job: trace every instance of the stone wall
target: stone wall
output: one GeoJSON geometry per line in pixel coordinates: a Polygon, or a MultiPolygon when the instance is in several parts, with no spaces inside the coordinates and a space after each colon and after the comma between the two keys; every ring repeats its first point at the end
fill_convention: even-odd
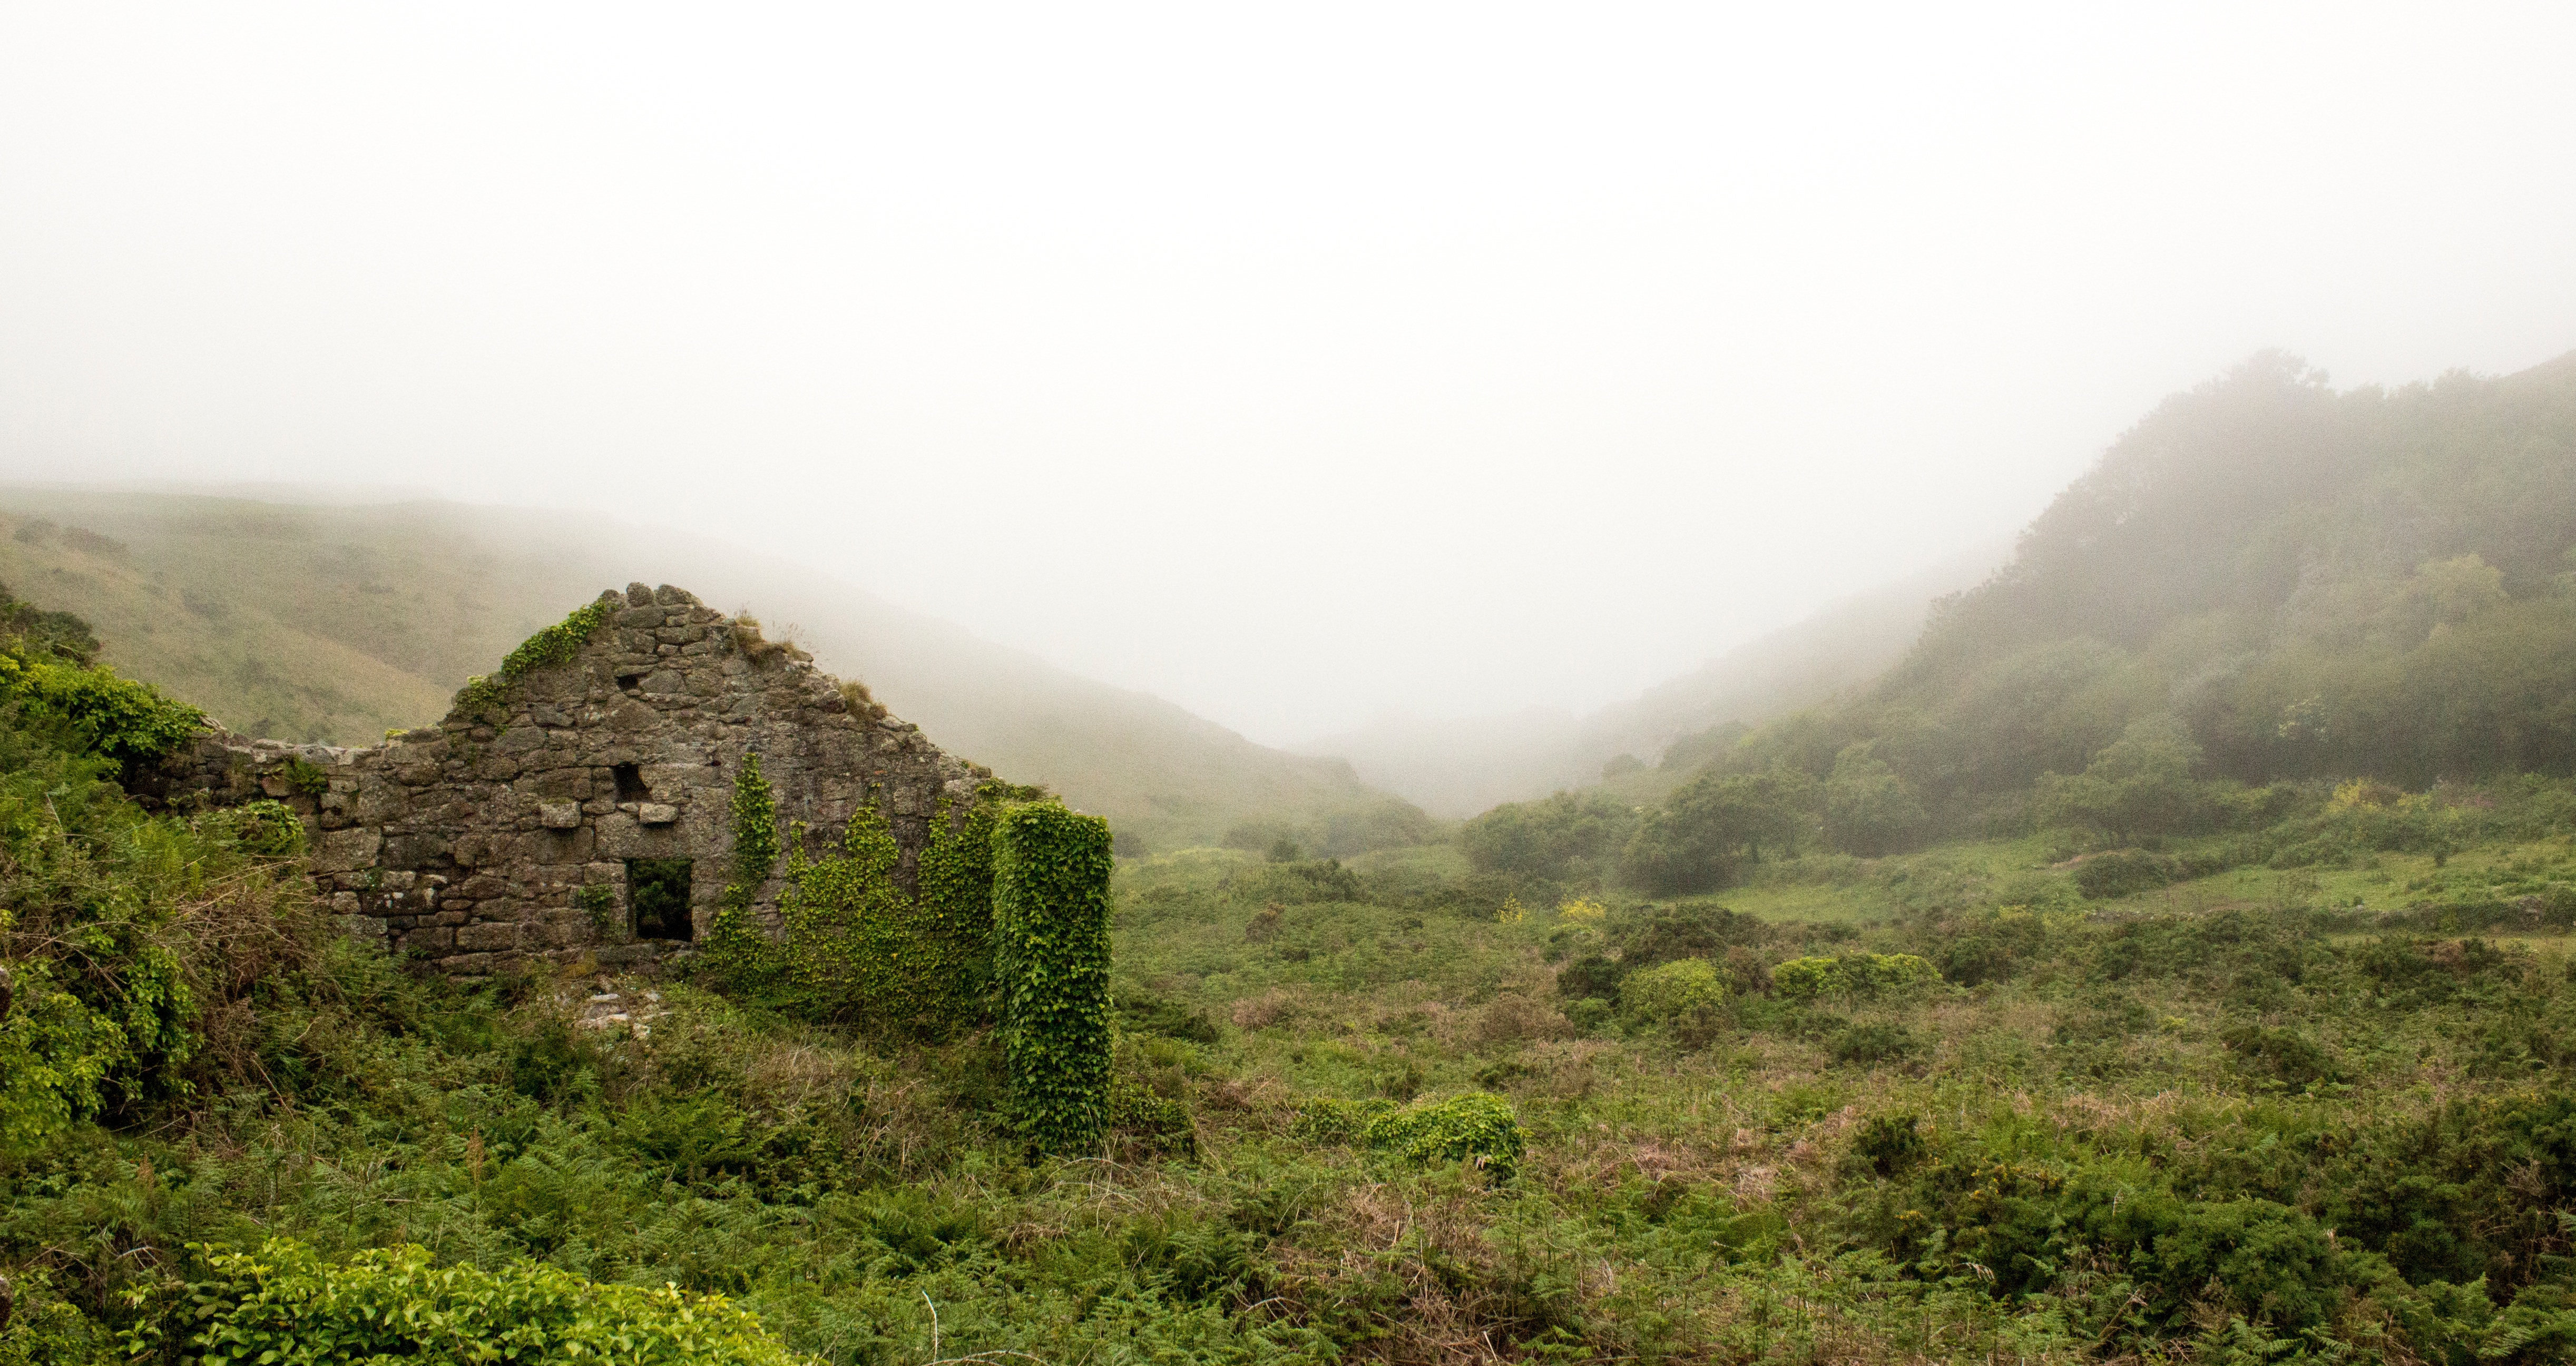
{"type": "MultiPolygon", "coordinates": [[[[287,802],[305,816],[320,890],[358,936],[456,973],[483,973],[522,957],[632,965],[687,945],[635,938],[628,859],[691,859],[691,918],[702,936],[716,913],[731,864],[730,795],[744,755],[758,752],[784,827],[802,821],[817,844],[833,841],[862,801],[880,802],[903,853],[896,878],[907,886],[941,800],[962,813],[991,772],[948,755],[872,701],[815,669],[801,651],[769,641],[675,588],[636,586],[602,595],[609,616],[566,664],[536,669],[506,685],[500,706],[480,715],[461,705],[442,722],[363,749],[292,745],[214,734],[164,767],[152,794],[169,805],[228,804],[267,795],[287,802]],[[603,918],[584,907],[578,890],[596,885],[614,894],[603,918]]],[[[775,875],[756,897],[758,913],[774,926],[779,885],[775,875]]]]}

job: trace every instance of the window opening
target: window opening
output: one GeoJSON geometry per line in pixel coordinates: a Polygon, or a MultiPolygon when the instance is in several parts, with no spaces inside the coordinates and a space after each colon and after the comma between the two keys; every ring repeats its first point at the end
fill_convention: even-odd
{"type": "Polygon", "coordinates": [[[636,938],[687,942],[695,938],[691,907],[692,859],[631,859],[626,861],[629,902],[636,938]]]}
{"type": "Polygon", "coordinates": [[[621,802],[638,802],[650,799],[649,787],[641,777],[639,765],[634,763],[621,763],[612,766],[612,775],[615,786],[617,800],[621,802]]]}

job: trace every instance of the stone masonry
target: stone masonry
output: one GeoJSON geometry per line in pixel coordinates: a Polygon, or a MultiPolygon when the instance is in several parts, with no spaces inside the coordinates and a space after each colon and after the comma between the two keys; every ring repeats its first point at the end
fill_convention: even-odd
{"type": "MultiPolygon", "coordinates": [[[[485,973],[523,958],[633,966],[687,947],[686,941],[637,939],[629,860],[689,859],[689,911],[697,936],[707,932],[731,870],[731,791],[745,754],[758,752],[784,829],[801,822],[817,845],[833,841],[860,804],[874,799],[887,814],[902,853],[896,876],[907,888],[941,800],[962,812],[991,773],[943,752],[854,687],[820,673],[800,650],[770,641],[677,588],[636,586],[602,595],[611,612],[568,664],[537,669],[507,684],[502,705],[486,716],[460,706],[443,721],[366,748],[299,746],[214,733],[164,767],[155,796],[172,806],[223,805],[268,796],[287,802],[305,818],[319,891],[356,936],[455,973],[485,973]]],[[[776,873],[755,898],[756,914],[774,927],[780,884],[776,873]]]]}

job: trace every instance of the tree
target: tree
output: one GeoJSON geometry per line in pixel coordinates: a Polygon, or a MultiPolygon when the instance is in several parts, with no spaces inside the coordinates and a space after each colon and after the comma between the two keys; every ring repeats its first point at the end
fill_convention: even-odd
{"type": "Polygon", "coordinates": [[[2199,824],[2208,807],[2201,788],[2191,777],[2203,754],[2185,726],[2170,714],[2156,714],[2131,723],[2118,741],[2098,752],[2080,776],[2044,775],[2039,787],[2038,808],[2042,821],[2097,830],[2123,844],[2143,835],[2181,833],[2199,824]]]}
{"type": "Polygon", "coordinates": [[[1479,870],[1563,879],[1601,870],[1616,855],[1637,823],[1633,810],[1599,795],[1560,792],[1541,801],[1501,805],[1466,822],[1459,839],[1472,864],[1479,870]]]}
{"type": "Polygon", "coordinates": [[[1836,849],[1867,857],[1901,850],[1918,839],[1928,819],[1922,805],[1889,765],[1873,756],[1873,741],[1846,746],[1837,756],[1824,788],[1824,829],[1826,840],[1836,849]]]}
{"type": "Polygon", "coordinates": [[[1628,880],[1653,890],[1681,892],[1711,889],[1731,882],[1745,864],[1759,862],[1765,851],[1789,852],[1812,804],[1812,781],[1786,769],[1757,775],[1705,773],[1676,791],[1663,807],[1648,812],[1625,848],[1622,869],[1628,880]]]}

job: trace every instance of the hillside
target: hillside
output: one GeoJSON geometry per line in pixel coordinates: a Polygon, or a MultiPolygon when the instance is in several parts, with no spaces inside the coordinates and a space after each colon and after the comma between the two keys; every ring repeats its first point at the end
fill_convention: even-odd
{"type": "Polygon", "coordinates": [[[2453,374],[2433,383],[2337,392],[2295,359],[2267,354],[2156,408],[2030,525],[2011,563],[1978,588],[1944,603],[1910,655],[1863,697],[1748,740],[1739,763],[1789,762],[1821,777],[1846,747],[1861,742],[1931,802],[1973,801],[2025,788],[2047,773],[2074,774],[2136,724],[2169,721],[2186,729],[2204,773],[2248,781],[2369,775],[2411,785],[2504,773],[2576,770],[2576,578],[2576,354],[2502,379],[2453,374]]]}
{"type": "Polygon", "coordinates": [[[1492,809],[1465,826],[1464,850],[1479,869],[1674,892],[1738,885],[1777,859],[1822,851],[1866,859],[1972,834],[2051,834],[2065,854],[2090,854],[2234,832],[2218,866],[2279,856],[2257,832],[2328,802],[2423,815],[2483,782],[2576,771],[2576,355],[2500,379],[2453,374],[2428,384],[2336,391],[2296,359],[2269,353],[2157,406],[2029,526],[2011,562],[1975,588],[1939,601],[1914,648],[1873,684],[1752,729],[1733,721],[1671,744],[1657,768],[1614,773],[1596,788],[1492,809]]]}
{"type": "Polygon", "coordinates": [[[569,607],[631,580],[680,583],[713,603],[748,606],[777,636],[791,631],[827,671],[864,680],[880,699],[953,750],[1113,819],[1130,842],[1158,848],[1214,842],[1246,821],[1341,830],[1346,848],[1368,845],[1372,826],[1409,817],[1338,762],[1271,751],[1165,701],[1080,677],[774,558],[695,538],[552,513],[434,503],[323,505],[195,496],[18,486],[0,489],[0,580],[30,602],[88,618],[119,668],[157,682],[239,731],[299,740],[358,744],[444,714],[452,691],[569,607]]]}

